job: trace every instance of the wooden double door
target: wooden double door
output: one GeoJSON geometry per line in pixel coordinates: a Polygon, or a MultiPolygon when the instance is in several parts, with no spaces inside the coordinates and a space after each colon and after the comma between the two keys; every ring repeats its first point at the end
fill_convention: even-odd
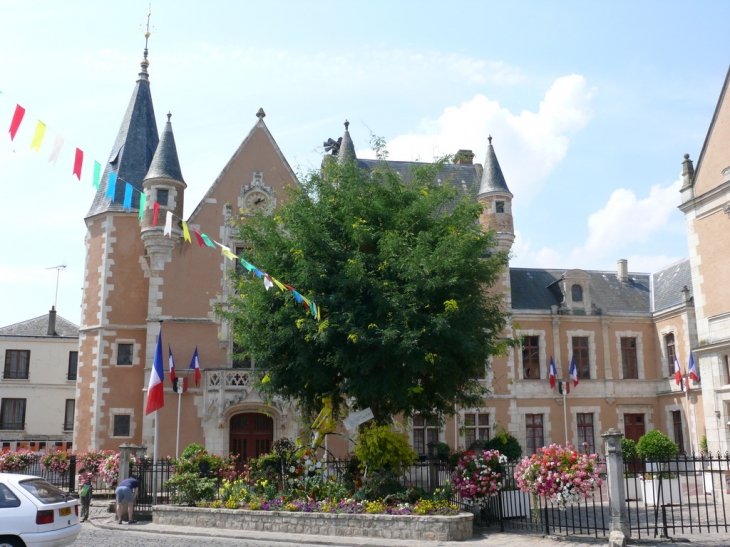
{"type": "Polygon", "coordinates": [[[238,460],[243,461],[270,452],[273,441],[273,418],[260,413],[242,413],[233,416],[230,421],[230,450],[234,455],[238,455],[238,460]]]}

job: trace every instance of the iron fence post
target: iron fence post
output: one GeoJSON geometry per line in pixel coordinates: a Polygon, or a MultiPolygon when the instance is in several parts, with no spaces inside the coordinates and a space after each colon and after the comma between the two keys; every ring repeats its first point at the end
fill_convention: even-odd
{"type": "Polygon", "coordinates": [[[624,436],[622,432],[613,427],[601,435],[605,439],[606,455],[606,468],[609,499],[609,512],[610,516],[609,531],[620,531],[626,538],[630,538],[630,531],[625,486],[623,478],[624,468],[621,440],[624,436]]]}
{"type": "Polygon", "coordinates": [[[69,492],[75,492],[76,488],[76,454],[71,454],[69,458],[69,479],[68,488],[69,492]]]}

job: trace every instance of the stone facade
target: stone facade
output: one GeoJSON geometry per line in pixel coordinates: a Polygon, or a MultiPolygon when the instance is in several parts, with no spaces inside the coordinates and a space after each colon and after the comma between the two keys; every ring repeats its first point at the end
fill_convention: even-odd
{"type": "Polygon", "coordinates": [[[271,532],[337,536],[434,541],[459,541],[471,539],[473,534],[473,515],[465,512],[455,516],[409,516],[350,514],[306,513],[198,508],[171,506],[153,506],[153,520],[155,524],[164,525],[227,529],[246,531],[250,530],[271,532]]]}

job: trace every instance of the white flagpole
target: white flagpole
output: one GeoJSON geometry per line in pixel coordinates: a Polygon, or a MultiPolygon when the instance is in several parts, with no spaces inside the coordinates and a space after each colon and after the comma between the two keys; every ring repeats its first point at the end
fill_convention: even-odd
{"type": "Polygon", "coordinates": [[[176,442],[176,446],[175,457],[178,458],[179,456],[179,448],[180,426],[181,402],[182,389],[179,383],[177,387],[178,389],[178,396],[177,427],[176,442]]]}
{"type": "MultiPolygon", "coordinates": [[[[567,401],[566,392],[567,384],[565,384],[562,389],[563,393],[564,419],[564,423],[566,443],[566,448],[569,444],[569,437],[567,423],[567,401]]],[[[568,383],[570,380],[568,378],[568,383]]]]}
{"type": "MultiPolygon", "coordinates": [[[[154,415],[155,424],[154,429],[153,456],[153,470],[152,474],[153,480],[153,504],[157,504],[157,480],[155,469],[158,460],[159,442],[159,410],[155,410],[154,415]]],[[[160,327],[158,333],[158,339],[161,335],[162,322],[160,319],[160,327]]],[[[154,366],[154,359],[153,361],[153,368],[154,366]]]]}

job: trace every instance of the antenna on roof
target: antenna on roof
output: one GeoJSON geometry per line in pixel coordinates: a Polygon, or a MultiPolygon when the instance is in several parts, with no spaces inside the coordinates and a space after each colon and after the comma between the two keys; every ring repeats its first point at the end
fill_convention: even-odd
{"type": "Polygon", "coordinates": [[[46,270],[54,269],[57,270],[57,279],[55,295],[53,308],[56,309],[57,307],[57,299],[59,283],[60,271],[66,268],[67,266],[66,264],[62,264],[57,266],[46,268],[46,270]]]}

